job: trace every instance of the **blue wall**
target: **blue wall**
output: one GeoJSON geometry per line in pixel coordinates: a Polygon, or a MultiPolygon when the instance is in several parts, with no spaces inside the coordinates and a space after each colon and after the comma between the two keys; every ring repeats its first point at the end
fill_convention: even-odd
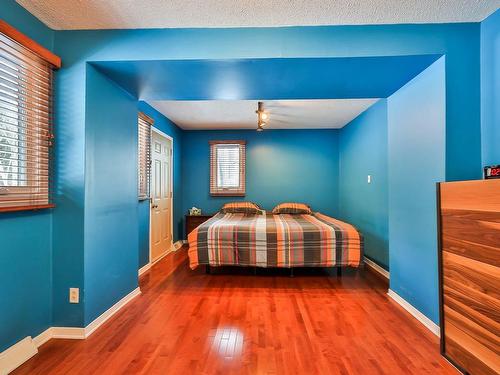
{"type": "MultiPolygon", "coordinates": [[[[193,59],[225,59],[289,57],[335,57],[417,55],[434,54],[446,55],[446,89],[447,123],[453,124],[446,129],[446,176],[448,180],[481,178],[480,91],[480,25],[476,23],[458,24],[307,27],[219,29],[171,29],[137,30],[63,31],[56,33],[55,42],[56,51],[62,55],[65,67],[72,70],[71,75],[78,81],[85,81],[84,61],[97,61],[193,59]]],[[[78,128],[86,126],[81,114],[84,95],[74,91],[70,98],[64,98],[66,110],[72,112],[71,120],[60,117],[57,126],[64,128],[71,126],[78,128]]],[[[231,97],[238,98],[239,83],[228,76],[226,89],[233,92],[231,97]]]]}
{"type": "Polygon", "coordinates": [[[2,0],[0,10],[0,18],[9,24],[46,48],[52,51],[54,46],[54,38],[55,32],[18,4],[13,0],[2,0]]]}
{"type": "MultiPolygon", "coordinates": [[[[0,352],[28,335],[37,335],[52,325],[52,292],[51,245],[52,211],[46,211],[15,213],[0,213],[0,236],[1,240],[0,257],[0,324],[0,352]]],[[[2,1],[0,8],[0,18],[18,29],[48,49],[52,49],[54,32],[47,27],[13,1],[2,1]]]]}
{"type": "MultiPolygon", "coordinates": [[[[110,182],[96,174],[98,170],[85,167],[88,152],[92,152],[85,143],[96,130],[93,124],[103,121],[92,110],[103,107],[101,103],[88,103],[87,89],[102,84],[107,91],[116,93],[116,104],[128,101],[89,69],[87,63],[93,61],[188,59],[218,59],[359,56],[442,54],[446,55],[446,122],[446,159],[440,154],[435,156],[447,166],[445,172],[440,163],[429,164],[429,173],[442,180],[444,172],[448,180],[479,178],[481,173],[480,70],[480,24],[402,25],[220,29],[113,30],[95,31],[64,31],[52,32],[12,0],[3,0],[0,15],[5,20],[50,49],[53,45],[63,61],[63,67],[56,75],[56,209],[52,212],[2,214],[0,221],[0,234],[8,233],[9,240],[3,243],[0,260],[3,268],[34,270],[27,281],[23,273],[21,279],[12,273],[4,272],[0,276],[3,285],[0,309],[0,330],[0,350],[28,334],[35,335],[50,325],[81,326],[118,296],[100,296],[97,291],[87,290],[91,302],[85,316],[82,306],[68,304],[68,286],[84,287],[84,265],[88,266],[85,275],[103,271],[104,263],[98,260],[84,258],[84,252],[95,255],[110,238],[99,236],[93,243],[84,226],[95,218],[114,231],[114,223],[101,216],[94,200],[85,210],[86,200],[107,197],[98,194],[94,197],[85,189],[96,178],[96,184],[106,186],[110,182]],[[29,295],[47,296],[47,282],[53,281],[52,299],[41,298],[36,307],[40,314],[33,312],[32,299],[28,298],[23,290],[25,281],[33,286],[29,295]],[[30,262],[50,258],[52,254],[52,271],[48,262],[30,262]],[[52,314],[52,322],[44,320],[52,314]],[[87,211],[93,216],[84,217],[87,211]],[[6,326],[19,327],[11,330],[6,326]]],[[[429,238],[417,239],[412,234],[409,241],[402,237],[395,242],[400,256],[390,261],[391,273],[400,286],[396,291],[429,316],[436,320],[436,279],[431,271],[422,283],[420,274],[409,272],[407,261],[420,261],[424,269],[435,270],[435,259],[430,256],[432,244],[429,238]]],[[[405,100],[407,88],[389,99],[389,152],[401,152],[403,156],[393,159],[395,170],[402,173],[403,162],[409,162],[408,166],[426,167],[427,159],[415,162],[404,148],[393,143],[396,139],[407,141],[407,135],[391,131],[391,119],[404,119],[403,126],[408,128],[422,113],[421,109],[411,119],[410,100],[405,100]],[[391,101],[403,107],[391,114],[391,101]]],[[[104,274],[103,280],[119,283],[113,278],[125,272],[127,276],[120,288],[131,290],[134,286],[128,278],[134,255],[128,252],[120,270],[116,269],[104,274]]],[[[389,193],[404,207],[403,191],[413,192],[413,187],[403,178],[389,178],[389,193]]],[[[207,204],[207,210],[217,209],[221,203],[192,202],[193,186],[183,186],[182,213],[193,204],[207,204]]],[[[493,129],[498,117],[493,115],[493,122],[488,120],[489,108],[497,108],[483,101],[483,129],[493,129]]],[[[428,144],[414,143],[420,147],[430,147],[432,154],[438,154],[431,141],[435,135],[429,125],[423,124],[430,137],[422,137],[428,144]]],[[[238,97],[238,82],[226,76],[227,90],[238,97]]],[[[132,193],[125,189],[122,196],[112,198],[119,201],[120,209],[132,210],[124,200],[132,193]]],[[[414,224],[430,216],[430,202],[419,211],[414,224]]],[[[182,182],[198,182],[199,175],[191,175],[182,168],[182,182]]],[[[488,81],[489,63],[483,48],[483,79],[488,81]]],[[[333,197],[327,197],[334,215],[339,206],[335,203],[338,192],[333,189],[333,197]]],[[[430,181],[426,176],[422,190],[415,194],[431,194],[430,181]]],[[[119,248],[127,248],[127,237],[112,246],[112,255],[119,248]]],[[[485,22],[482,35],[483,47],[487,45],[489,29],[485,22]]],[[[119,179],[132,178],[129,169],[125,168],[119,179]]],[[[269,135],[269,144],[278,144],[277,136],[269,135]]],[[[97,152],[105,148],[101,142],[96,141],[97,152]]],[[[414,103],[430,106],[423,98],[414,103]]],[[[272,206],[271,199],[265,198],[264,205],[272,206]]],[[[415,80],[409,87],[423,80],[422,76],[415,80]]],[[[111,218],[113,207],[106,206],[111,218]]],[[[93,283],[88,280],[88,287],[93,289],[93,283]]],[[[403,213],[395,210],[396,218],[403,213]]],[[[189,152],[183,147],[182,156],[189,152]]],[[[96,229],[89,225],[89,233],[96,229]]],[[[437,103],[443,104],[440,95],[437,103]]],[[[404,226],[402,233],[410,229],[404,226]]],[[[488,98],[483,90],[483,99],[488,98]]]]}
{"type": "Polygon", "coordinates": [[[339,142],[340,175],[339,186],[340,218],[353,224],[363,233],[365,244],[365,255],[387,270],[389,266],[388,230],[388,166],[387,143],[387,104],[385,99],[381,99],[340,131],[339,142]],[[371,184],[367,183],[367,175],[371,175],[371,184]]]}
{"type": "MultiPolygon", "coordinates": [[[[160,113],[145,102],[140,101],[138,104],[138,110],[146,114],[154,120],[154,127],[173,138],[174,147],[173,160],[173,182],[174,186],[173,217],[174,217],[173,228],[174,242],[182,238],[183,213],[182,204],[181,160],[182,156],[182,130],[160,113]]],[[[139,267],[143,266],[149,262],[149,224],[150,206],[149,201],[139,201],[139,213],[140,217],[139,224],[139,267]]]]}
{"type": "Polygon", "coordinates": [[[275,99],[294,99],[377,98],[389,96],[439,58],[441,54],[423,54],[425,55],[352,57],[278,58],[179,60],[104,61],[96,63],[104,73],[134,95],[145,100],[172,100],[253,99],[258,98],[262,100],[275,99]]]}
{"type": "Polygon", "coordinates": [[[236,131],[186,131],[183,138],[182,169],[183,201],[183,213],[193,206],[201,208],[204,212],[211,213],[217,212],[226,201],[247,200],[255,202],[265,209],[270,210],[276,205],[284,201],[295,201],[309,203],[313,209],[334,216],[338,216],[338,132],[334,130],[269,130],[262,132],[251,130],[240,130],[236,131]],[[229,197],[211,197],[209,193],[209,140],[247,140],[246,167],[246,194],[245,198],[229,197]]]}
{"type": "MultiPolygon", "coordinates": [[[[58,155],[60,161],[59,200],[64,203],[54,214],[54,228],[65,228],[59,233],[54,229],[54,253],[58,253],[57,270],[74,269],[79,262],[80,250],[63,251],[70,241],[63,240],[65,233],[74,233],[77,241],[81,244],[81,211],[86,199],[81,194],[84,178],[80,163],[84,159],[85,145],[82,140],[87,124],[85,113],[86,62],[101,61],[191,59],[216,59],[322,57],[446,54],[446,120],[449,125],[446,129],[446,178],[450,180],[477,178],[481,176],[479,57],[480,24],[438,24],[433,25],[404,25],[358,26],[212,29],[116,30],[86,31],[61,31],[55,33],[55,50],[63,58],[63,67],[58,74],[58,82],[56,94],[56,127],[63,137],[64,144],[58,155]],[[74,159],[75,170],[64,169],[64,162],[74,159]],[[70,252],[76,252],[75,256],[70,258],[70,252]]],[[[66,285],[79,281],[79,270],[70,273],[54,272],[54,285],[66,285]]],[[[183,189],[183,211],[193,204],[205,204],[192,202],[190,198],[193,187],[185,185],[183,189]]],[[[227,75],[225,81],[234,98],[238,96],[238,81],[227,75]]],[[[54,301],[67,299],[67,289],[54,287],[54,301]]],[[[54,316],[67,316],[59,312],[59,305],[54,303],[54,316]]],[[[181,180],[185,183],[197,180],[192,176],[181,180]]],[[[215,210],[214,206],[207,206],[207,210],[215,210]]],[[[94,178],[91,172],[85,179],[94,178]]],[[[395,271],[391,262],[391,272],[395,271]]]]}
{"type": "Polygon", "coordinates": [[[90,65],[87,70],[86,107],[85,211],[84,266],[84,287],[83,302],[85,327],[102,313],[138,286],[138,235],[137,176],[137,111],[136,100],[90,65]]]}
{"type": "Polygon", "coordinates": [[[82,70],[85,75],[87,63],[76,63],[68,56],[57,51],[62,60],[62,68],[57,71],[55,78],[55,134],[56,138],[55,149],[55,177],[56,187],[55,201],[57,206],[53,214],[53,230],[52,234],[53,252],[53,325],[67,327],[82,327],[84,323],[84,310],[81,304],[70,304],[68,300],[68,288],[73,287],[80,288],[80,292],[84,295],[84,218],[85,196],[85,127],[78,126],[85,118],[86,80],[81,80],[75,72],[82,70]],[[63,122],[67,126],[60,126],[63,122]]]}
{"type": "Polygon", "coordinates": [[[0,264],[2,268],[0,276],[0,352],[26,336],[37,335],[51,326],[52,316],[51,298],[52,294],[51,255],[51,211],[36,212],[28,212],[13,214],[1,214],[0,221],[0,236],[2,243],[0,251],[0,264]]]}
{"type": "Polygon", "coordinates": [[[150,232],[150,205],[149,200],[142,200],[138,202],[138,216],[139,214],[138,223],[138,234],[139,250],[138,267],[140,268],[149,263],[149,258],[150,232]]]}
{"type": "Polygon", "coordinates": [[[436,183],[445,180],[445,126],[446,122],[445,109],[445,59],[441,58],[425,71],[411,81],[388,99],[388,149],[389,215],[390,288],[436,323],[439,319],[438,306],[438,284],[436,206],[436,183]]]}
{"type": "Polygon", "coordinates": [[[445,58],[442,58],[386,100],[381,100],[341,130],[339,138],[340,162],[340,205],[341,217],[359,227],[365,236],[365,254],[391,272],[390,288],[438,324],[437,244],[435,182],[445,181],[445,58]],[[372,184],[367,183],[367,174],[372,175],[372,184]]]}
{"type": "Polygon", "coordinates": [[[483,165],[496,165],[500,164],[500,72],[500,10],[497,11],[481,23],[481,107],[482,137],[482,157],[483,165]]]}

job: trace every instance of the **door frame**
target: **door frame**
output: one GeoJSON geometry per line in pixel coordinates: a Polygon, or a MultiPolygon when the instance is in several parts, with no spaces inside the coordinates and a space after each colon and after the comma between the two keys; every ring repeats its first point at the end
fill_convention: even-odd
{"type": "MultiPolygon", "coordinates": [[[[149,200],[149,261],[148,263],[150,266],[159,261],[165,256],[173,251],[174,247],[173,234],[173,207],[174,209],[173,202],[174,192],[173,169],[174,147],[174,139],[170,136],[153,126],[151,126],[151,140],[154,132],[158,135],[167,139],[171,144],[170,167],[170,175],[169,177],[171,193],[170,200],[170,205],[171,213],[170,211],[171,235],[171,243],[169,249],[161,256],[153,262],[152,259],[152,235],[151,214],[152,196],[149,200]]],[[[151,178],[150,184],[152,180],[151,178]]]]}

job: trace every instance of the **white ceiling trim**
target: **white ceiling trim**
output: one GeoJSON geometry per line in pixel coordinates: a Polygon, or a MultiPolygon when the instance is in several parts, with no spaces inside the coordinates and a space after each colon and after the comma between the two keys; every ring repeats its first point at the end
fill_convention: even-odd
{"type": "MultiPolygon", "coordinates": [[[[266,129],[338,129],[346,125],[380,99],[325,99],[323,100],[282,100],[264,101],[264,110],[269,113],[270,119],[266,129]]],[[[207,101],[148,101],[149,104],[184,130],[217,130],[240,129],[257,129],[257,118],[256,111],[258,102],[253,100],[209,100],[207,101]]]]}
{"type": "Polygon", "coordinates": [[[126,29],[149,28],[246,27],[309,26],[324,25],[345,25],[427,23],[479,22],[499,8],[499,0],[304,0],[171,0],[15,0],[51,28],[68,30],[73,29],[126,29]]]}

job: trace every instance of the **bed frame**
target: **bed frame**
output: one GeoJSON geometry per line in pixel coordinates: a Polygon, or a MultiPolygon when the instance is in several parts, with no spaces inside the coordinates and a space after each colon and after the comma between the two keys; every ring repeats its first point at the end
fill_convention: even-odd
{"type": "MultiPolygon", "coordinates": [[[[205,273],[208,274],[212,274],[212,266],[208,265],[205,265],[205,273]]],[[[337,278],[342,276],[342,269],[343,267],[339,266],[341,267],[335,267],[336,269],[337,278]]],[[[289,270],[289,277],[293,278],[294,276],[294,268],[296,267],[290,267],[289,270]]],[[[249,266],[250,267],[254,269],[254,274],[258,273],[257,272],[257,268],[259,267],[249,266]]],[[[219,268],[221,267],[217,267],[215,268],[219,268]]]]}

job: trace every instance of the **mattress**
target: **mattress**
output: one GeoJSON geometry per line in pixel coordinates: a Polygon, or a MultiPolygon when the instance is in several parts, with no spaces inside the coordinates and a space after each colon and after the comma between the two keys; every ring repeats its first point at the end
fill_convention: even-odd
{"type": "Polygon", "coordinates": [[[222,266],[229,266],[282,267],[286,268],[297,267],[329,267],[348,266],[355,267],[359,266],[362,259],[363,245],[363,238],[357,229],[352,225],[320,213],[315,213],[311,215],[284,214],[276,215],[268,213],[260,214],[226,213],[219,213],[188,234],[190,268],[194,269],[199,265],[222,266]]]}

